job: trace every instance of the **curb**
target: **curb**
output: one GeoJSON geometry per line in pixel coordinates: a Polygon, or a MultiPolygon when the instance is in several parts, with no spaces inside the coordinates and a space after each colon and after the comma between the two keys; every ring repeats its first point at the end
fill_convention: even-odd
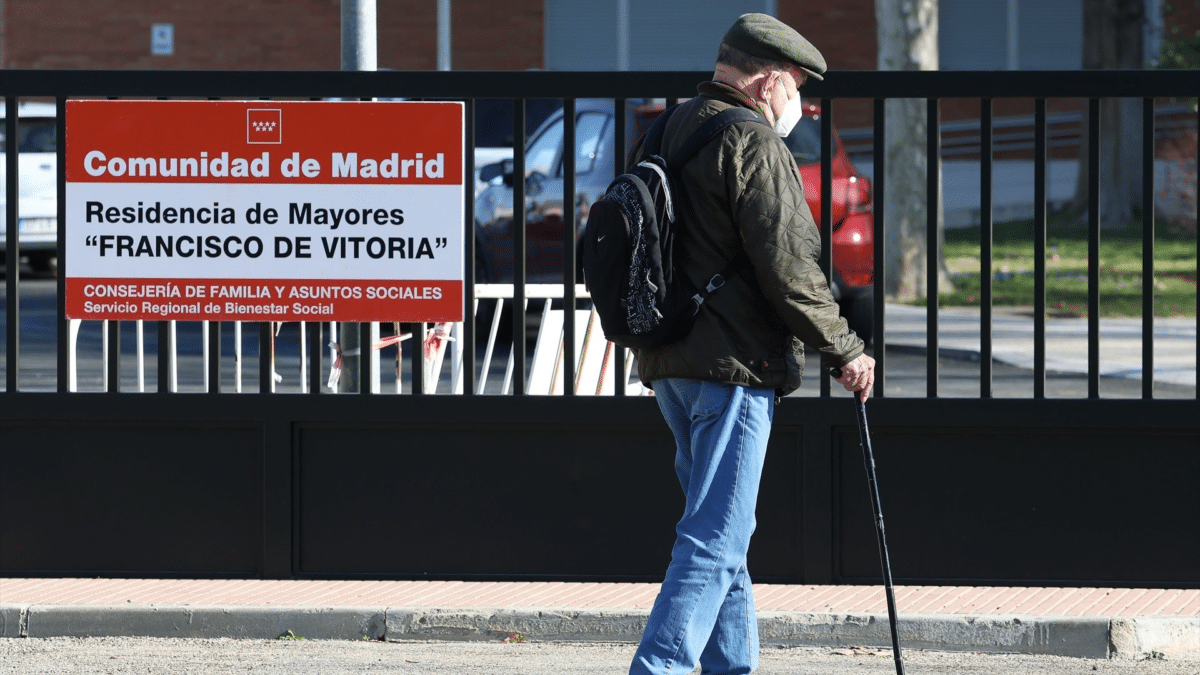
{"type": "Polygon", "coordinates": [[[0,604],[0,638],[10,638],[25,637],[25,626],[23,622],[26,617],[30,605],[26,604],[0,604]]]}
{"type": "Polygon", "coordinates": [[[288,633],[315,639],[382,639],[384,635],[385,608],[257,606],[117,605],[28,605],[21,623],[25,630],[19,637],[47,638],[52,637],[134,637],[276,639],[288,633]]]}
{"type": "MultiPolygon", "coordinates": [[[[412,641],[511,641],[638,642],[649,614],[648,610],[568,610],[419,609],[396,607],[338,607],[138,605],[54,605],[0,604],[0,638],[131,637],[275,639],[288,635],[310,639],[412,641]]],[[[1047,617],[1008,615],[900,615],[898,632],[903,649],[1045,655],[1085,658],[1200,660],[1200,617],[1047,617]]],[[[758,619],[761,643],[765,646],[842,647],[853,646],[891,648],[887,614],[833,614],[798,612],[761,612],[758,619]]]]}

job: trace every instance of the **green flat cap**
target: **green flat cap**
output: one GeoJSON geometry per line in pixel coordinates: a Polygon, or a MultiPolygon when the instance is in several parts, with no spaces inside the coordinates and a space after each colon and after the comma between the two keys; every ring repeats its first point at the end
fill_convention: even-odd
{"type": "Polygon", "coordinates": [[[827,68],[825,60],[819,51],[794,29],[772,16],[759,13],[749,13],[741,15],[722,38],[724,43],[750,55],[771,60],[792,62],[813,77],[820,80],[827,68]]]}

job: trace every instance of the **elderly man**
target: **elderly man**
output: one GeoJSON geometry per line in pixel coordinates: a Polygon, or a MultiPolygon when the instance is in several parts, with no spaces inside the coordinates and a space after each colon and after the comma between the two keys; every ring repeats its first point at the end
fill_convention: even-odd
{"type": "Polygon", "coordinates": [[[758,662],[757,624],[746,555],[754,526],[757,494],[776,399],[800,387],[805,343],[820,354],[825,369],[840,369],[839,383],[865,400],[874,381],[874,360],[863,353],[864,346],[841,317],[818,264],[820,237],[806,202],[796,163],[781,138],[788,135],[803,113],[798,89],[810,77],[821,78],[827,67],[819,51],[791,27],[765,14],[745,14],[738,19],[722,39],[713,80],[699,85],[699,96],[683,104],[669,119],[661,145],[667,159],[704,121],[735,105],[760,113],[769,125],[742,122],[728,127],[680,169],[680,186],[688,204],[677,248],[691,281],[701,289],[712,270],[724,268],[744,253],[750,264],[705,301],[692,330],[678,342],[638,351],[639,378],[652,388],[677,444],[675,467],[687,499],[669,567],[631,668],[631,674],[686,674],[699,663],[704,674],[750,673],[758,662]]]}

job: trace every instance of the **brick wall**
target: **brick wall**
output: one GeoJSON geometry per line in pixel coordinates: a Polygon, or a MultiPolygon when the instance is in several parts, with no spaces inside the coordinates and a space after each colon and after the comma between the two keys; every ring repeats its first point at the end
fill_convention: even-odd
{"type": "Polygon", "coordinates": [[[875,70],[877,66],[877,35],[873,0],[846,0],[826,3],[801,0],[777,0],[777,14],[780,19],[807,37],[821,52],[830,70],[875,70]]]}
{"type": "MultiPolygon", "coordinates": [[[[337,70],[340,66],[340,0],[1,0],[3,19],[3,66],[9,68],[98,69],[224,69],[337,70]],[[175,53],[169,57],[150,54],[150,29],[153,23],[174,24],[175,53]]],[[[534,68],[542,66],[542,3],[520,2],[508,8],[494,0],[454,0],[452,22],[454,34],[452,60],[454,68],[510,70],[534,68]]],[[[378,64],[380,68],[430,70],[437,68],[436,0],[377,0],[378,64]]]]}
{"type": "MultiPolygon", "coordinates": [[[[877,66],[877,35],[873,0],[847,0],[836,3],[819,3],[801,0],[779,0],[777,4],[778,17],[804,35],[821,51],[830,70],[875,70],[877,66]]],[[[871,127],[873,116],[873,102],[860,100],[843,100],[836,103],[834,114],[835,125],[840,128],[871,127]]]]}
{"type": "MultiPolygon", "coordinates": [[[[7,68],[190,69],[338,69],[340,62],[340,0],[0,0],[0,57],[7,68]],[[172,56],[150,55],[150,25],[169,22],[175,26],[176,53],[172,56]]],[[[543,67],[543,2],[492,0],[453,0],[453,67],[462,70],[520,70],[543,67]]],[[[778,0],[779,17],[813,39],[833,70],[873,70],[876,66],[876,33],[873,0],[845,0],[833,4],[806,0],[778,0]]],[[[379,67],[426,70],[436,68],[436,0],[377,0],[379,67]]],[[[1200,0],[1174,0],[1166,28],[1180,26],[1186,32],[1194,31],[1200,19],[1200,0]]]]}
{"type": "MultiPolygon", "coordinates": [[[[525,0],[508,1],[498,0],[453,0],[452,28],[454,33],[453,66],[456,70],[521,70],[542,68],[544,64],[544,2],[525,0]]],[[[433,5],[433,0],[428,0],[428,4],[433,5]]]]}
{"type": "MultiPolygon", "coordinates": [[[[0,61],[7,68],[337,70],[340,66],[340,0],[0,0],[0,61]],[[175,55],[150,55],[150,26],[155,23],[172,23],[175,28],[175,55]]],[[[458,70],[520,70],[543,67],[543,3],[513,0],[452,0],[453,67],[458,70]]],[[[823,53],[831,70],[873,70],[876,66],[876,32],[873,0],[844,0],[838,3],[820,3],[809,0],[778,0],[778,16],[810,38],[823,53]]],[[[378,67],[402,70],[431,70],[436,68],[436,0],[377,0],[378,67]]],[[[835,120],[840,129],[871,125],[871,102],[850,100],[837,102],[835,120]]],[[[1167,18],[1167,29],[1177,26],[1188,36],[1200,20],[1200,0],[1176,0],[1167,18]]],[[[943,104],[944,119],[978,117],[978,102],[947,99],[943,104]]],[[[1029,102],[1000,100],[996,104],[997,116],[1023,113],[1029,102]]],[[[1054,101],[1052,109],[1074,106],[1054,101]]]]}

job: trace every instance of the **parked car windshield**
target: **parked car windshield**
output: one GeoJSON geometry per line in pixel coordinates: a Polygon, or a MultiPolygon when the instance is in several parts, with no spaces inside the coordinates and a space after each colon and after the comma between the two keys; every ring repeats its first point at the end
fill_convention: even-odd
{"type": "MultiPolygon", "coordinates": [[[[594,112],[583,112],[577,117],[576,130],[576,175],[582,175],[591,172],[596,166],[598,161],[607,162],[604,138],[611,115],[594,112]]],[[[545,129],[541,135],[534,139],[526,154],[526,173],[538,172],[548,177],[562,178],[562,152],[564,141],[563,125],[561,119],[545,129]]]]}
{"type": "Polygon", "coordinates": [[[579,116],[576,129],[577,141],[576,173],[580,175],[588,173],[592,170],[601,151],[601,143],[607,122],[610,116],[606,114],[586,112],[579,116]]]}
{"type": "MultiPolygon", "coordinates": [[[[57,151],[56,138],[56,120],[38,119],[36,120],[21,120],[18,129],[18,152],[32,152],[51,153],[57,151]]],[[[0,125],[0,151],[7,150],[7,141],[2,125],[0,125]]]]}
{"type": "Polygon", "coordinates": [[[561,120],[546,128],[542,134],[535,139],[526,152],[526,173],[536,172],[546,176],[553,176],[556,172],[556,165],[563,140],[563,127],[561,120]]]}
{"type": "MultiPolygon", "coordinates": [[[[475,147],[513,147],[513,102],[509,99],[479,99],[475,100],[475,147]]],[[[527,140],[541,124],[563,105],[561,99],[525,99],[526,135],[527,140]]]]}
{"type": "Polygon", "coordinates": [[[810,116],[804,116],[797,124],[789,135],[784,139],[786,144],[800,165],[816,163],[820,160],[820,121],[810,116]]]}

